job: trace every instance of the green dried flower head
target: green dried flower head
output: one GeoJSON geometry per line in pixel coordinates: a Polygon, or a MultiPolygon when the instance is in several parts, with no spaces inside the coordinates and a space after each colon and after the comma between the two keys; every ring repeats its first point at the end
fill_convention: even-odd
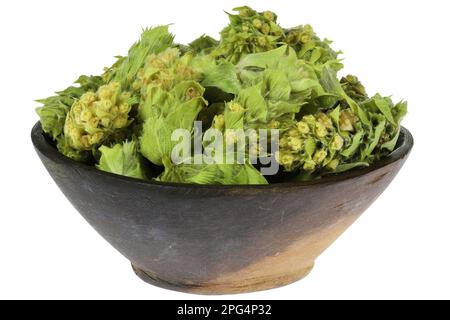
{"type": "Polygon", "coordinates": [[[269,11],[260,13],[248,7],[240,7],[234,9],[239,14],[229,14],[230,23],[221,33],[221,39],[217,49],[212,53],[216,56],[223,57],[233,63],[237,62],[245,55],[252,53],[262,52],[277,48],[283,39],[283,30],[276,22],[276,15],[269,11]]]}
{"type": "Polygon", "coordinates": [[[335,51],[330,47],[331,41],[326,39],[322,40],[317,36],[310,25],[305,25],[286,30],[285,42],[294,48],[298,54],[299,58],[303,59],[309,62],[321,64],[331,60],[336,60],[340,52],[335,51]]]}
{"type": "Polygon", "coordinates": [[[78,99],[86,92],[90,90],[97,90],[99,86],[103,84],[102,78],[97,76],[86,76],[82,75],[74,82],[79,86],[71,86],[62,91],[55,93],[57,95],[42,99],[36,101],[43,104],[43,106],[36,109],[40,119],[43,130],[54,139],[58,139],[63,133],[65,120],[68,112],[76,99],[78,99]]]}
{"type": "Polygon", "coordinates": [[[129,118],[129,114],[132,104],[129,93],[121,91],[120,84],[115,81],[109,84],[102,86],[95,92],[88,92],[82,95],[72,106],[67,116],[64,128],[64,134],[70,146],[77,150],[90,150],[102,144],[118,130],[126,128],[131,122],[129,118]]]}
{"type": "Polygon", "coordinates": [[[340,82],[345,92],[348,96],[356,101],[363,101],[369,98],[366,92],[365,88],[355,75],[348,75],[342,78],[341,78],[340,82]]]}
{"type": "Polygon", "coordinates": [[[159,26],[157,27],[144,29],[139,40],[129,49],[127,57],[118,57],[118,60],[110,68],[106,68],[103,77],[105,81],[109,83],[111,81],[120,83],[123,90],[127,90],[132,89],[133,85],[136,80],[136,76],[138,72],[143,66],[148,55],[153,54],[157,54],[172,46],[174,36],[168,32],[168,26],[159,26]]]}
{"type": "MultiPolygon", "coordinates": [[[[289,154],[288,158],[279,157],[279,163],[283,166],[286,171],[293,171],[301,169],[311,173],[325,166],[329,168],[328,164],[340,156],[336,152],[342,149],[345,143],[344,139],[340,135],[329,114],[319,112],[303,116],[301,120],[297,122],[288,130],[282,133],[279,144],[280,154],[285,156],[289,154]]],[[[337,164],[335,160],[331,165],[337,164]]]]}
{"type": "Polygon", "coordinates": [[[164,51],[156,55],[151,53],[147,59],[145,65],[138,73],[138,79],[134,85],[135,90],[140,90],[141,94],[141,102],[139,108],[139,114],[140,120],[145,121],[149,116],[149,114],[154,105],[158,106],[162,105],[171,104],[170,99],[175,98],[179,101],[186,101],[203,95],[204,88],[196,82],[202,78],[202,73],[198,71],[191,66],[192,60],[192,52],[182,55],[178,48],[169,48],[164,51]],[[174,98],[170,92],[177,94],[174,98]],[[172,91],[175,87],[177,89],[172,91]]]}

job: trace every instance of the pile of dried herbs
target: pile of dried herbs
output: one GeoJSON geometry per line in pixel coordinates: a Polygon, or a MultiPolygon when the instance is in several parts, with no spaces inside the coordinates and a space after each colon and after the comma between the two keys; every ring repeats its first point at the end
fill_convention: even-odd
{"type": "Polygon", "coordinates": [[[362,166],[367,166],[388,154],[395,148],[400,131],[400,122],[407,110],[406,102],[393,103],[390,98],[379,95],[369,96],[357,77],[348,75],[339,79],[337,74],[343,67],[338,52],[331,49],[329,40],[319,38],[309,24],[287,29],[279,25],[276,14],[270,11],[258,12],[248,7],[234,8],[235,14],[228,14],[230,22],[222,31],[219,41],[204,35],[187,45],[176,44],[166,25],[144,30],[139,40],[129,49],[128,55],[120,58],[100,76],[82,76],[70,87],[49,98],[37,100],[43,105],[37,109],[44,132],[53,139],[59,151],[74,160],[96,165],[98,169],[140,179],[156,179],[160,181],[205,184],[265,184],[269,181],[281,181],[260,172],[258,163],[250,162],[250,156],[273,156],[280,168],[276,175],[283,181],[316,179],[326,174],[334,174],[362,166]],[[201,121],[203,130],[212,129],[222,132],[225,142],[236,143],[232,130],[267,130],[270,134],[276,131],[279,138],[276,150],[269,147],[264,150],[256,145],[243,152],[243,161],[232,163],[217,161],[203,161],[203,155],[210,146],[203,141],[188,159],[174,161],[171,155],[176,143],[171,135],[179,128],[193,134],[188,139],[196,140],[194,121],[201,121]]]}

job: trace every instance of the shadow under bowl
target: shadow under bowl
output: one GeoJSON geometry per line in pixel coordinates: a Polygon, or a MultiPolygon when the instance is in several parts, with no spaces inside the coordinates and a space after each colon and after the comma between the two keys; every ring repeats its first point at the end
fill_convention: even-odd
{"type": "Polygon", "coordinates": [[[171,184],[139,180],[100,171],[93,167],[72,160],[60,154],[44,135],[38,122],[31,131],[32,142],[42,162],[60,189],[91,226],[115,248],[131,261],[134,270],[141,279],[157,286],[179,291],[203,294],[224,294],[257,291],[286,285],[306,276],[312,268],[316,258],[365,211],[390,183],[403,165],[413,145],[413,139],[409,131],[402,128],[396,148],[390,155],[368,167],[326,177],[316,181],[297,183],[279,183],[267,185],[203,185],[171,184]]]}

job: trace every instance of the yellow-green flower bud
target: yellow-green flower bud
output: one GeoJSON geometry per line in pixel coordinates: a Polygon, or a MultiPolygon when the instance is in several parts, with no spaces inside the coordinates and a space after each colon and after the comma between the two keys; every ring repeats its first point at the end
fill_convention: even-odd
{"type": "Polygon", "coordinates": [[[262,27],[262,23],[261,20],[260,20],[256,18],[252,21],[253,26],[258,29],[262,27]]]}
{"type": "Polygon", "coordinates": [[[261,27],[261,32],[265,34],[269,34],[271,30],[270,31],[270,26],[266,23],[264,23],[261,27]]]}
{"type": "Polygon", "coordinates": [[[328,169],[333,171],[336,170],[336,169],[339,164],[339,160],[338,159],[334,159],[330,161],[327,165],[327,167],[328,169]]]}
{"type": "Polygon", "coordinates": [[[313,161],[317,164],[321,164],[323,162],[327,155],[327,151],[323,149],[321,149],[316,151],[313,157],[313,161]]]}
{"type": "Polygon", "coordinates": [[[291,137],[285,136],[284,136],[280,139],[279,143],[279,147],[282,148],[286,148],[288,147],[289,139],[291,137]]]}
{"type": "Polygon", "coordinates": [[[308,134],[310,131],[310,129],[307,123],[303,121],[299,121],[296,126],[298,131],[302,134],[308,134]]]}
{"type": "Polygon", "coordinates": [[[288,33],[286,37],[286,42],[289,44],[293,45],[299,42],[300,33],[296,30],[293,30],[288,33]]]}
{"type": "Polygon", "coordinates": [[[306,171],[314,171],[316,167],[316,163],[312,160],[308,160],[304,162],[303,169],[306,171]]]}
{"type": "Polygon", "coordinates": [[[271,34],[275,35],[276,36],[282,36],[284,34],[283,30],[280,26],[273,22],[270,22],[270,28],[271,34]]]}
{"type": "Polygon", "coordinates": [[[305,24],[303,27],[303,31],[307,33],[313,33],[313,29],[311,25],[309,24],[305,24]]]}
{"type": "Polygon", "coordinates": [[[298,137],[300,133],[296,128],[293,128],[291,129],[287,132],[288,136],[293,137],[298,137]]]}
{"type": "Polygon", "coordinates": [[[344,142],[343,138],[339,135],[335,135],[332,140],[330,145],[330,149],[335,150],[340,150],[343,146],[344,142]]]}
{"type": "Polygon", "coordinates": [[[260,36],[256,38],[257,44],[262,47],[266,47],[268,45],[268,41],[267,41],[266,37],[262,36],[260,36]]]}
{"type": "Polygon", "coordinates": [[[303,116],[302,120],[308,124],[312,126],[314,126],[316,122],[316,117],[315,119],[314,115],[310,114],[311,115],[307,115],[303,116]]]}
{"type": "Polygon", "coordinates": [[[332,129],[333,128],[333,124],[331,118],[329,116],[322,112],[320,112],[317,117],[318,117],[318,121],[328,129],[332,129]]]}
{"type": "Polygon", "coordinates": [[[326,128],[322,123],[318,122],[317,122],[315,126],[315,134],[320,138],[325,137],[328,133],[327,129],[326,128]]]}
{"type": "Polygon", "coordinates": [[[303,144],[303,140],[297,137],[288,137],[288,139],[287,144],[292,151],[297,152],[302,149],[303,144]]]}
{"type": "Polygon", "coordinates": [[[339,126],[342,131],[353,131],[353,125],[356,121],[356,118],[352,111],[350,109],[346,109],[342,111],[341,112],[339,118],[339,126]]]}
{"type": "Polygon", "coordinates": [[[276,16],[275,15],[273,12],[269,11],[264,11],[263,14],[264,18],[265,18],[269,21],[275,21],[276,16]]]}
{"type": "Polygon", "coordinates": [[[254,14],[254,12],[251,8],[247,7],[241,7],[243,8],[239,8],[238,12],[241,17],[249,17],[254,14]]]}
{"type": "Polygon", "coordinates": [[[279,156],[279,163],[289,170],[292,166],[293,165],[295,160],[295,156],[289,153],[280,153],[279,156]]]}
{"type": "Polygon", "coordinates": [[[241,104],[233,100],[234,101],[231,101],[228,105],[229,110],[232,112],[237,112],[235,113],[242,112],[244,110],[241,104]]]}
{"type": "Polygon", "coordinates": [[[300,40],[302,43],[306,43],[310,41],[311,39],[310,35],[306,34],[303,34],[300,39],[300,40]]]}

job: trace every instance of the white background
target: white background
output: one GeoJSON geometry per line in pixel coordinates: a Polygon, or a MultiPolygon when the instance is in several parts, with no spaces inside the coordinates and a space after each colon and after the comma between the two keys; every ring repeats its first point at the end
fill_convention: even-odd
{"type": "Polygon", "coordinates": [[[141,27],[171,23],[178,42],[188,42],[205,32],[215,37],[228,20],[222,10],[246,3],[260,10],[270,9],[277,12],[282,26],[311,23],[319,34],[335,40],[333,47],[344,51],[346,71],[357,74],[371,93],[378,92],[409,101],[409,113],[403,124],[413,132],[416,144],[408,161],[393,183],[368,211],[319,258],[312,273],[304,280],[280,289],[228,297],[257,299],[374,298],[450,298],[450,279],[449,140],[450,125],[449,8],[446,1],[195,1],[39,1],[0,1],[0,179],[1,187],[0,210],[0,298],[87,298],[192,299],[204,297],[173,292],[147,285],[134,275],[127,260],[118,253],[89,226],[62,195],[35,154],[29,136],[31,128],[37,120],[33,99],[45,97],[69,85],[80,74],[97,74],[114,61],[113,56],[126,53],[128,48],[139,36],[141,27]]]}

